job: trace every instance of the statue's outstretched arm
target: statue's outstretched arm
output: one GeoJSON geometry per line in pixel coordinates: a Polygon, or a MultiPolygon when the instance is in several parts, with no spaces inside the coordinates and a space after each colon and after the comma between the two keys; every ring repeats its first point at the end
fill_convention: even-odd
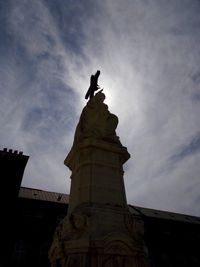
{"type": "Polygon", "coordinates": [[[85,99],[89,99],[87,98],[90,97],[90,99],[94,96],[94,92],[98,90],[99,89],[98,82],[98,78],[100,74],[100,72],[98,69],[96,73],[94,74],[96,75],[91,75],[90,80],[90,86],[85,96],[85,99]]]}

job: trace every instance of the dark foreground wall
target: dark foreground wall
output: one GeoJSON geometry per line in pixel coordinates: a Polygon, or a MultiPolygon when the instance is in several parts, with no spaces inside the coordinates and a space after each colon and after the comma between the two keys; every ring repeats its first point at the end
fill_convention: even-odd
{"type": "Polygon", "coordinates": [[[132,213],[139,213],[142,217],[144,221],[145,231],[145,242],[148,249],[149,259],[151,267],[200,267],[200,252],[199,248],[200,240],[200,218],[197,217],[173,213],[136,207],[131,206],[132,213]]]}
{"type": "Polygon", "coordinates": [[[15,224],[14,244],[9,257],[8,262],[8,266],[30,267],[35,266],[40,267],[45,267],[50,266],[48,258],[48,251],[52,242],[52,238],[56,227],[61,219],[66,215],[67,211],[67,205],[63,203],[58,203],[33,199],[19,198],[17,202],[17,214],[15,224]]]}
{"type": "Polygon", "coordinates": [[[149,249],[149,254],[152,266],[158,267],[162,266],[165,267],[179,267],[177,266],[186,267],[200,267],[200,255],[199,251],[200,235],[200,225],[182,222],[169,221],[161,219],[159,220],[148,218],[145,223],[146,229],[146,242],[149,249]]]}

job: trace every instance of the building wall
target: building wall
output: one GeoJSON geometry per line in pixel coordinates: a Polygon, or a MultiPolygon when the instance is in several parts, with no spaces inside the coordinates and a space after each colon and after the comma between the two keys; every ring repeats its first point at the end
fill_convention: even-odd
{"type": "Polygon", "coordinates": [[[48,258],[48,251],[52,242],[53,235],[56,228],[60,220],[66,216],[67,212],[67,205],[62,203],[56,203],[47,201],[43,201],[32,199],[19,198],[17,202],[17,217],[15,223],[15,228],[14,245],[11,254],[9,262],[9,266],[18,266],[22,267],[29,266],[45,267],[50,266],[48,258]]]}
{"type": "Polygon", "coordinates": [[[193,223],[168,220],[164,219],[150,218],[145,218],[145,239],[148,249],[150,262],[152,267],[180,267],[200,267],[200,255],[199,251],[200,235],[200,225],[193,223]]]}

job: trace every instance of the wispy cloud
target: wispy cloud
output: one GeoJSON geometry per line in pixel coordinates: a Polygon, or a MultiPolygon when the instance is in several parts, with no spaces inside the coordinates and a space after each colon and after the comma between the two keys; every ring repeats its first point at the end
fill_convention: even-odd
{"type": "Polygon", "coordinates": [[[168,158],[165,163],[165,164],[162,165],[157,175],[169,175],[170,173],[174,173],[175,169],[176,171],[181,162],[186,162],[188,157],[195,157],[195,153],[196,154],[200,152],[200,136],[199,131],[196,135],[191,138],[190,139],[190,140],[186,142],[188,143],[182,144],[177,148],[176,149],[175,153],[168,158]]]}
{"type": "Polygon", "coordinates": [[[184,158],[196,153],[200,152],[200,133],[199,133],[193,137],[192,140],[189,141],[189,143],[181,147],[177,153],[171,156],[169,160],[173,163],[176,163],[184,159],[184,158]]]}
{"type": "Polygon", "coordinates": [[[198,72],[197,72],[191,76],[192,80],[196,83],[199,84],[200,82],[200,71],[198,72]]]}

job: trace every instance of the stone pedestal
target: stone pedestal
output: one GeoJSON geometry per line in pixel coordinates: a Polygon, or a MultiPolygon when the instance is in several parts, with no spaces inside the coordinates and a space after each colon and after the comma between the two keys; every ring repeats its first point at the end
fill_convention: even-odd
{"type": "Polygon", "coordinates": [[[122,166],[124,162],[128,160],[130,156],[126,149],[115,144],[112,144],[102,141],[89,138],[85,140],[74,149],[73,148],[63,163],[72,170],[71,182],[71,186],[69,206],[69,213],[71,213],[76,206],[85,203],[96,204],[94,203],[123,207],[127,207],[123,176],[123,170],[122,166]]]}
{"type": "Polygon", "coordinates": [[[130,156],[125,147],[118,145],[91,138],[87,138],[77,145],[73,147],[69,154],[65,160],[65,164],[72,170],[70,198],[68,214],[64,220],[57,228],[49,254],[52,267],[119,267],[148,267],[144,250],[143,235],[143,221],[138,217],[133,217],[129,212],[126,200],[123,177],[123,164],[128,160],[130,156]]]}

